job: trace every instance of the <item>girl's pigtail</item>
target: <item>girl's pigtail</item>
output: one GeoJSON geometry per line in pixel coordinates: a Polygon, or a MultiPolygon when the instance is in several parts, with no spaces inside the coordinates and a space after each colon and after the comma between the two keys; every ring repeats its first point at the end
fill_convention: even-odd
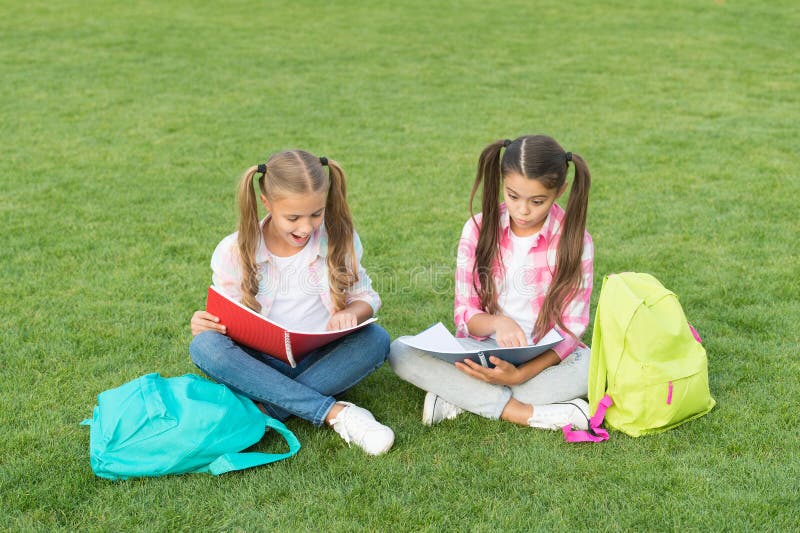
{"type": "Polygon", "coordinates": [[[327,258],[332,299],[336,309],[341,311],[346,305],[346,290],[358,281],[357,261],[354,248],[353,237],[354,229],[351,215],[346,198],[346,186],[344,173],[340,166],[334,160],[326,160],[329,170],[330,186],[326,202],[325,217],[325,227],[328,237],[328,251],[327,258]]]}
{"type": "MultiPolygon", "coordinates": [[[[240,182],[237,195],[239,211],[238,233],[237,240],[240,261],[243,275],[241,284],[242,298],[242,304],[258,313],[262,309],[255,296],[258,292],[259,283],[255,257],[256,250],[260,239],[260,230],[258,212],[258,204],[253,186],[253,177],[259,170],[259,166],[253,166],[246,171],[240,182]]],[[[263,180],[267,178],[265,173],[259,180],[260,187],[263,191],[263,180]]]]}
{"type": "Polygon", "coordinates": [[[498,202],[502,179],[501,172],[501,149],[508,145],[508,141],[498,140],[485,148],[480,155],[476,177],[470,196],[470,212],[474,223],[473,201],[482,182],[483,187],[482,198],[482,220],[475,255],[475,262],[473,268],[473,285],[480,298],[481,307],[488,313],[493,314],[498,312],[496,288],[492,274],[492,268],[496,257],[499,252],[499,230],[500,226],[498,202]]]}
{"type": "Polygon", "coordinates": [[[563,330],[574,336],[564,324],[562,320],[563,309],[568,305],[579,288],[582,281],[582,263],[590,183],[590,173],[586,162],[577,154],[570,154],[575,167],[575,174],[568,201],[560,239],[558,246],[554,278],[546,295],[534,328],[535,338],[541,338],[552,325],[557,325],[563,330]]]}

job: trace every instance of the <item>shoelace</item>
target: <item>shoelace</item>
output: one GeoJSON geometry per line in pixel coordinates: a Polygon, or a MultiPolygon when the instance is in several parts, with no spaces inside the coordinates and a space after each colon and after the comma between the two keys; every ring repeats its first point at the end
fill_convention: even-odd
{"type": "Polygon", "coordinates": [[[454,404],[451,403],[438,396],[437,395],[434,405],[434,414],[437,410],[437,406],[442,414],[443,418],[447,419],[461,413],[462,409],[454,404]]]}
{"type": "Polygon", "coordinates": [[[553,402],[554,404],[569,405],[570,405],[576,408],[581,415],[585,418],[587,422],[587,426],[591,425],[589,423],[590,419],[578,405],[570,401],[567,402],[553,402]]]}
{"type": "Polygon", "coordinates": [[[366,416],[365,414],[357,410],[350,410],[351,406],[346,406],[331,423],[349,446],[353,438],[347,425],[345,418],[357,422],[357,426],[361,428],[363,432],[358,438],[363,438],[363,437],[367,430],[366,425],[375,421],[366,416]],[[341,423],[340,428],[335,428],[338,423],[341,423]],[[349,410],[351,411],[346,413],[349,410]]]}

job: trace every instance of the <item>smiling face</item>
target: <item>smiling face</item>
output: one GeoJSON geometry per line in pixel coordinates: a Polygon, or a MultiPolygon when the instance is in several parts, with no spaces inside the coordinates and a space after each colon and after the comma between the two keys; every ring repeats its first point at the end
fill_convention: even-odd
{"type": "Polygon", "coordinates": [[[269,251],[278,256],[285,257],[296,254],[308,243],[310,236],[323,222],[327,196],[327,192],[307,192],[290,194],[269,200],[265,195],[261,195],[261,201],[271,216],[263,231],[264,239],[269,251]]]}
{"type": "Polygon", "coordinates": [[[503,177],[503,196],[509,213],[511,229],[515,235],[522,237],[531,236],[541,229],[553,204],[566,189],[566,181],[560,188],[548,189],[539,180],[527,178],[516,172],[510,172],[503,177]]]}

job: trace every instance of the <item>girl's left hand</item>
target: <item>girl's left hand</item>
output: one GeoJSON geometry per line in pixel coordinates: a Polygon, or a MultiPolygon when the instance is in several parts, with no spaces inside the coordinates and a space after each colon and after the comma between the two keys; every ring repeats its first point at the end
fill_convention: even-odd
{"type": "Polygon", "coordinates": [[[455,365],[459,370],[470,376],[488,383],[500,385],[518,385],[523,379],[521,372],[517,367],[495,356],[490,356],[489,361],[496,366],[493,368],[487,368],[469,359],[465,359],[464,362],[456,362],[455,365]]]}
{"type": "Polygon", "coordinates": [[[358,318],[355,312],[348,309],[344,309],[337,312],[332,315],[327,325],[327,330],[329,331],[345,329],[355,327],[358,323],[358,318]]]}

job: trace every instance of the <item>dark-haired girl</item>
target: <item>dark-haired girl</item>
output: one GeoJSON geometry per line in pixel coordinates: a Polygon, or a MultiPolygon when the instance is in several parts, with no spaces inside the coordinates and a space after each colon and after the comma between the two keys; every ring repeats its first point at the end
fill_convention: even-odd
{"type": "Polygon", "coordinates": [[[458,250],[455,286],[455,322],[458,341],[467,348],[509,347],[530,345],[554,327],[565,339],[545,353],[518,367],[492,356],[492,369],[467,360],[452,365],[396,340],[391,346],[389,362],[399,377],[427,391],[423,408],[423,423],[429,426],[467,411],[492,419],[502,419],[521,425],[549,429],[570,425],[586,430],[588,423],[587,384],[590,351],[581,341],[589,320],[589,308],[593,277],[593,243],[585,229],[590,177],[588,166],[580,156],[564,150],[554,139],[539,134],[491,143],[481,153],[470,199],[470,209],[482,184],[482,213],[471,216],[464,226],[458,250]],[[571,165],[575,170],[566,210],[555,203],[568,189],[567,174],[571,165]]]}

